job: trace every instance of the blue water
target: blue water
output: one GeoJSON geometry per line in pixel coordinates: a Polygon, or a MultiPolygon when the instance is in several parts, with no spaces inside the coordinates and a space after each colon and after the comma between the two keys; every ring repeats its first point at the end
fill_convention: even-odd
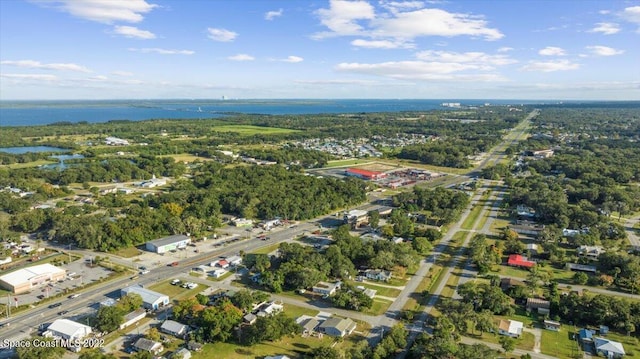
{"type": "Polygon", "coordinates": [[[62,170],[67,168],[69,166],[63,161],[70,159],[77,159],[84,158],[84,156],[80,154],[73,154],[69,155],[54,155],[50,157],[60,160],[58,161],[60,162],[44,165],[42,165],[41,168],[62,170]]]}
{"type": "MultiPolygon", "coordinates": [[[[0,147],[0,152],[10,153],[11,154],[24,154],[30,152],[69,152],[70,150],[62,148],[55,147],[49,146],[30,146],[26,147],[0,147]]],[[[54,157],[60,157],[65,155],[60,155],[58,156],[51,156],[54,157]]]]}
{"type": "Polygon", "coordinates": [[[17,126],[44,125],[59,122],[81,122],[96,123],[117,120],[128,120],[135,121],[151,119],[200,119],[222,117],[232,113],[281,115],[286,114],[332,114],[341,113],[419,111],[425,111],[435,109],[447,109],[439,105],[444,102],[458,102],[465,106],[477,106],[487,102],[498,105],[532,103],[536,102],[497,100],[379,100],[375,99],[365,100],[321,100],[113,100],[89,101],[0,101],[0,126],[17,126]]]}

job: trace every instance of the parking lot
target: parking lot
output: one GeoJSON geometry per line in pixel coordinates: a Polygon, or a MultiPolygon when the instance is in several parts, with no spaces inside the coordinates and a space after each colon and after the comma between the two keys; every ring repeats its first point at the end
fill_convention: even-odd
{"type": "Polygon", "coordinates": [[[70,296],[78,289],[84,285],[107,277],[112,273],[110,270],[100,266],[93,266],[88,258],[81,258],[61,267],[67,270],[67,277],[63,280],[56,282],[44,284],[38,287],[32,289],[30,293],[15,295],[18,300],[19,305],[36,303],[44,299],[58,295],[63,298],[66,296],[70,296]]]}

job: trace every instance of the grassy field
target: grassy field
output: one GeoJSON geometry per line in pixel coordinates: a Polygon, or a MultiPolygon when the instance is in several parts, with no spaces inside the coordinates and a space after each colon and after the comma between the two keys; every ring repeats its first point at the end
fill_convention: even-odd
{"type": "Polygon", "coordinates": [[[299,132],[299,130],[271,127],[267,127],[247,125],[225,125],[221,126],[216,126],[212,128],[212,131],[217,132],[233,132],[248,136],[253,135],[260,134],[264,135],[275,134],[283,134],[290,133],[299,132]]]}
{"type": "Polygon", "coordinates": [[[161,155],[157,157],[173,157],[176,162],[194,162],[195,160],[206,161],[211,161],[211,159],[210,158],[202,157],[184,153],[180,154],[170,155],[161,155]]]}
{"type": "Polygon", "coordinates": [[[149,289],[165,294],[171,298],[175,301],[191,297],[204,290],[205,288],[202,284],[198,284],[198,287],[191,289],[183,288],[178,285],[171,285],[169,280],[150,286],[149,289]]]}
{"type": "Polygon", "coordinates": [[[263,247],[251,252],[251,253],[256,254],[268,254],[278,249],[279,248],[279,244],[275,244],[271,245],[263,247]]]}
{"type": "Polygon", "coordinates": [[[476,204],[475,204],[473,208],[469,214],[465,219],[461,226],[462,229],[467,230],[471,230],[473,227],[479,216],[484,210],[485,208],[484,204],[485,200],[483,195],[483,199],[481,200],[476,204]]]}
{"type": "Polygon", "coordinates": [[[17,163],[5,165],[0,165],[0,168],[4,168],[3,167],[11,169],[16,169],[34,167],[55,163],[58,163],[54,161],[44,160],[38,160],[36,161],[29,162],[23,163],[17,163]]]}
{"type": "Polygon", "coordinates": [[[292,318],[297,318],[301,316],[302,315],[315,316],[320,312],[317,310],[315,310],[284,303],[284,313],[288,316],[292,318]]]}
{"type": "Polygon", "coordinates": [[[430,291],[434,286],[434,285],[439,279],[443,269],[443,267],[438,265],[433,265],[430,269],[429,273],[423,278],[417,287],[414,293],[410,294],[402,310],[416,310],[420,308],[423,304],[423,300],[422,293],[425,291],[430,291]]]}
{"type": "Polygon", "coordinates": [[[384,314],[392,303],[392,302],[380,299],[375,299],[374,298],[372,307],[364,312],[364,313],[372,315],[380,315],[384,314]]]}
{"type": "Polygon", "coordinates": [[[396,289],[379,286],[373,284],[357,282],[352,282],[351,285],[358,286],[363,286],[367,288],[376,290],[378,292],[375,294],[383,296],[395,298],[396,297],[400,294],[401,290],[400,289],[396,289]]]}
{"type": "Polygon", "coordinates": [[[141,254],[143,252],[138,249],[139,248],[133,247],[127,247],[129,248],[124,248],[117,251],[114,254],[121,257],[126,258],[132,258],[141,254]]]}
{"type": "Polygon", "coordinates": [[[555,332],[547,330],[542,330],[541,347],[540,345],[541,353],[554,356],[560,358],[570,358],[579,352],[578,346],[576,341],[572,339],[573,332],[570,327],[563,326],[560,332],[555,332]]]}
{"type": "Polygon", "coordinates": [[[365,159],[348,159],[346,160],[340,160],[328,161],[327,166],[326,164],[325,168],[339,167],[343,166],[360,165],[372,163],[373,162],[365,159]]]}

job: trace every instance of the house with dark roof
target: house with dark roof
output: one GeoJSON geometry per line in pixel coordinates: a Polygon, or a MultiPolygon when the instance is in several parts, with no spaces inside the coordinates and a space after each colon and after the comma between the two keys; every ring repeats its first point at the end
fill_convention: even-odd
{"type": "Polygon", "coordinates": [[[524,282],[516,279],[510,278],[501,278],[500,285],[501,291],[505,291],[511,288],[521,286],[519,287],[523,287],[526,286],[524,282]]]}
{"type": "Polygon", "coordinates": [[[137,351],[146,351],[152,354],[157,355],[165,349],[161,343],[141,337],[137,340],[133,346],[137,351]]]}
{"type": "Polygon", "coordinates": [[[544,320],[544,325],[545,329],[553,331],[560,331],[561,325],[561,323],[556,321],[548,320],[544,320]]]}
{"type": "Polygon", "coordinates": [[[527,312],[531,312],[535,311],[539,314],[545,315],[550,313],[550,301],[542,299],[536,298],[527,298],[526,307],[527,312]]]}

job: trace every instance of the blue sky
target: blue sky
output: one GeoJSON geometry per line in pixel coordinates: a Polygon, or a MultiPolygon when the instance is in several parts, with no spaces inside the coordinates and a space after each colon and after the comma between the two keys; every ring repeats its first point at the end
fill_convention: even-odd
{"type": "Polygon", "coordinates": [[[0,99],[75,99],[230,98],[399,98],[640,100],[640,1],[526,0],[407,1],[369,0],[348,1],[205,0],[1,0],[0,5],[0,99]]]}

